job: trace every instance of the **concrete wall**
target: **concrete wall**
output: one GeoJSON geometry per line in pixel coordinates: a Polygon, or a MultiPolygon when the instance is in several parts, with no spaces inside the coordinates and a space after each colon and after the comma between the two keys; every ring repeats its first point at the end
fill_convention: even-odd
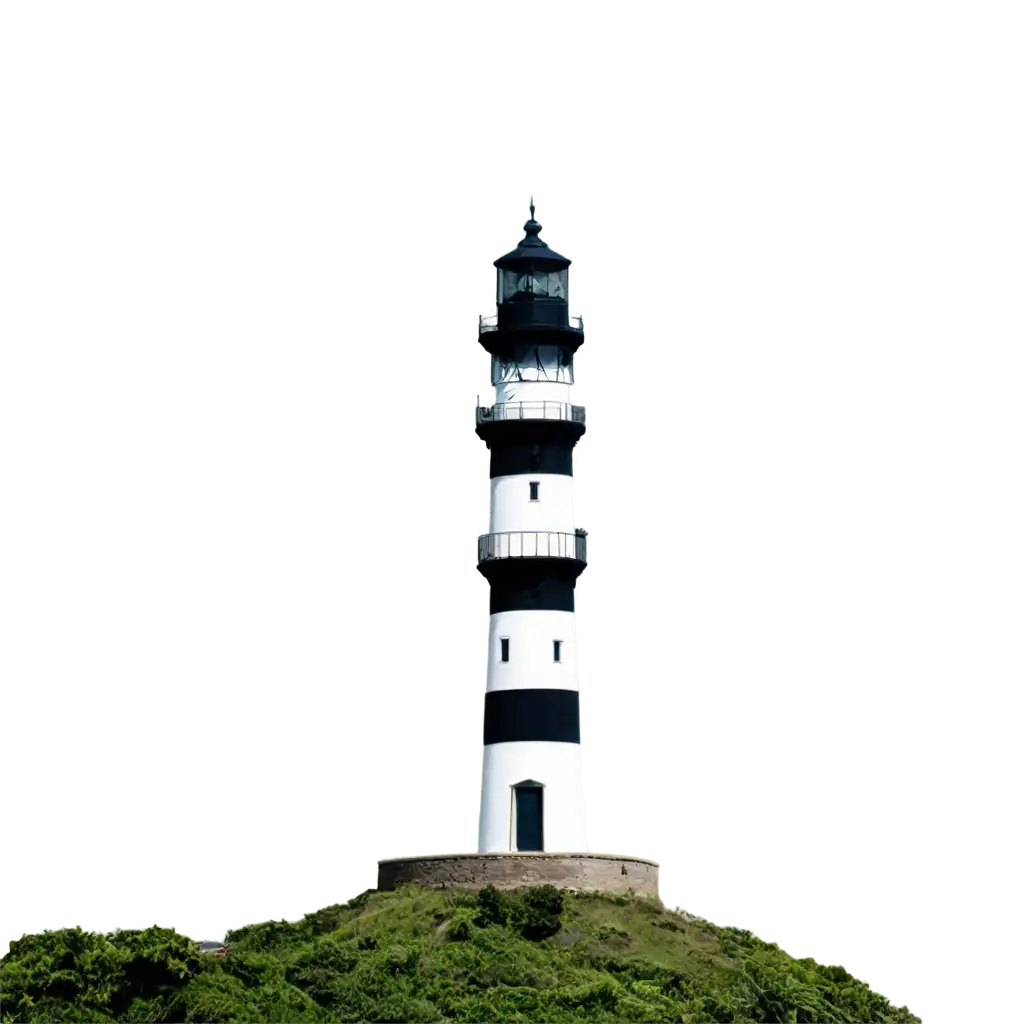
{"type": "Polygon", "coordinates": [[[658,864],[638,858],[594,854],[551,853],[478,854],[396,859],[379,862],[378,889],[390,890],[406,883],[445,888],[479,889],[489,884],[506,889],[547,884],[584,891],[624,893],[630,890],[641,896],[658,896],[658,864]]]}

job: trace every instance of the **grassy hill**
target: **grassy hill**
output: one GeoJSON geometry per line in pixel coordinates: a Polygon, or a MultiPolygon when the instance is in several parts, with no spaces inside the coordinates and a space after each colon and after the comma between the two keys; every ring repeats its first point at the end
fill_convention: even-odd
{"type": "Polygon", "coordinates": [[[488,888],[476,894],[409,888],[391,893],[368,892],[344,905],[332,906],[294,922],[267,922],[229,932],[224,956],[202,953],[194,942],[166,928],[115,932],[105,936],[72,929],[21,938],[0,961],[0,1015],[3,1021],[608,1021],[706,1022],[711,1021],[876,1022],[921,1024],[906,1008],[897,1009],[841,968],[795,959],[748,933],[666,910],[657,900],[569,893],[546,887],[507,894],[488,888]]]}

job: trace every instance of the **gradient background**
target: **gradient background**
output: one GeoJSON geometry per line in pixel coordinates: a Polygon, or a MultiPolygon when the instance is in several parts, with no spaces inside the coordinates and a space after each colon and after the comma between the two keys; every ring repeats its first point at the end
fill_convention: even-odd
{"type": "MultiPolygon", "coordinates": [[[[390,5],[0,4],[0,935],[61,920],[169,919],[204,924],[291,910],[372,884],[374,857],[415,847],[468,845],[476,769],[476,640],[484,633],[469,567],[469,531],[485,519],[485,467],[470,438],[470,395],[485,379],[470,342],[470,314],[487,295],[486,256],[505,240],[525,194],[654,190],[1011,190],[1024,183],[1024,9],[974,0],[953,6],[846,3],[741,6],[721,0],[711,5],[390,5]]],[[[1019,1020],[1024,1000],[1021,915],[1000,899],[998,925],[959,904],[916,912],[881,898],[874,910],[826,909],[823,893],[772,902],[757,866],[735,862],[743,893],[694,869],[688,899],[706,884],[708,904],[871,973],[940,1020],[1019,1020]]]]}

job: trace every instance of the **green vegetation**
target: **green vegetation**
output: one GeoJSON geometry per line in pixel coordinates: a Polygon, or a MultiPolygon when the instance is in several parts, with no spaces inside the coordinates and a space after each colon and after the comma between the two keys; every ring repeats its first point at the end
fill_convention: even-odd
{"type": "Polygon", "coordinates": [[[165,928],[115,932],[105,936],[69,929],[21,938],[0,961],[0,1015],[2,1021],[251,1022],[330,1021],[653,1021],[676,1022],[749,1021],[921,1024],[907,1009],[897,1009],[841,968],[795,959],[751,934],[666,910],[657,900],[602,895],[581,895],[545,887],[508,894],[489,888],[475,894],[411,888],[392,893],[367,892],[345,905],[332,906],[294,922],[266,922],[230,932],[223,957],[201,953],[195,943],[165,928]]]}

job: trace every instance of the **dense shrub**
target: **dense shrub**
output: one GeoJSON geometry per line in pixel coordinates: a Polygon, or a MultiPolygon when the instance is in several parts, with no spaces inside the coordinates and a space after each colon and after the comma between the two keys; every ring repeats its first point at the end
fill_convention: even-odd
{"type": "Polygon", "coordinates": [[[202,968],[201,955],[195,943],[170,929],[154,927],[145,930],[121,931],[105,935],[84,932],[79,928],[49,931],[14,941],[0,964],[0,1006],[4,1021],[146,1019],[167,1020],[179,989],[202,968]]]}
{"type": "Polygon", "coordinates": [[[480,926],[495,925],[506,926],[518,932],[525,938],[536,942],[555,935],[561,927],[565,896],[564,891],[548,885],[529,889],[518,893],[501,891],[489,886],[481,890],[477,896],[478,915],[475,922],[480,926]]]}
{"type": "Polygon", "coordinates": [[[263,1021],[645,1021],[649,1022],[784,1021],[830,1024],[921,1024],[907,1009],[896,1009],[841,967],[823,967],[810,959],[796,960],[746,931],[726,929],[670,914],[656,901],[604,896],[572,896],[547,886],[514,893],[487,888],[475,894],[412,889],[394,893],[367,893],[294,922],[268,922],[232,931],[224,958],[200,954],[194,943],[166,928],[95,935],[72,929],[23,937],[0,962],[0,1015],[3,1021],[179,1021],[194,1022],[263,1021]]]}

